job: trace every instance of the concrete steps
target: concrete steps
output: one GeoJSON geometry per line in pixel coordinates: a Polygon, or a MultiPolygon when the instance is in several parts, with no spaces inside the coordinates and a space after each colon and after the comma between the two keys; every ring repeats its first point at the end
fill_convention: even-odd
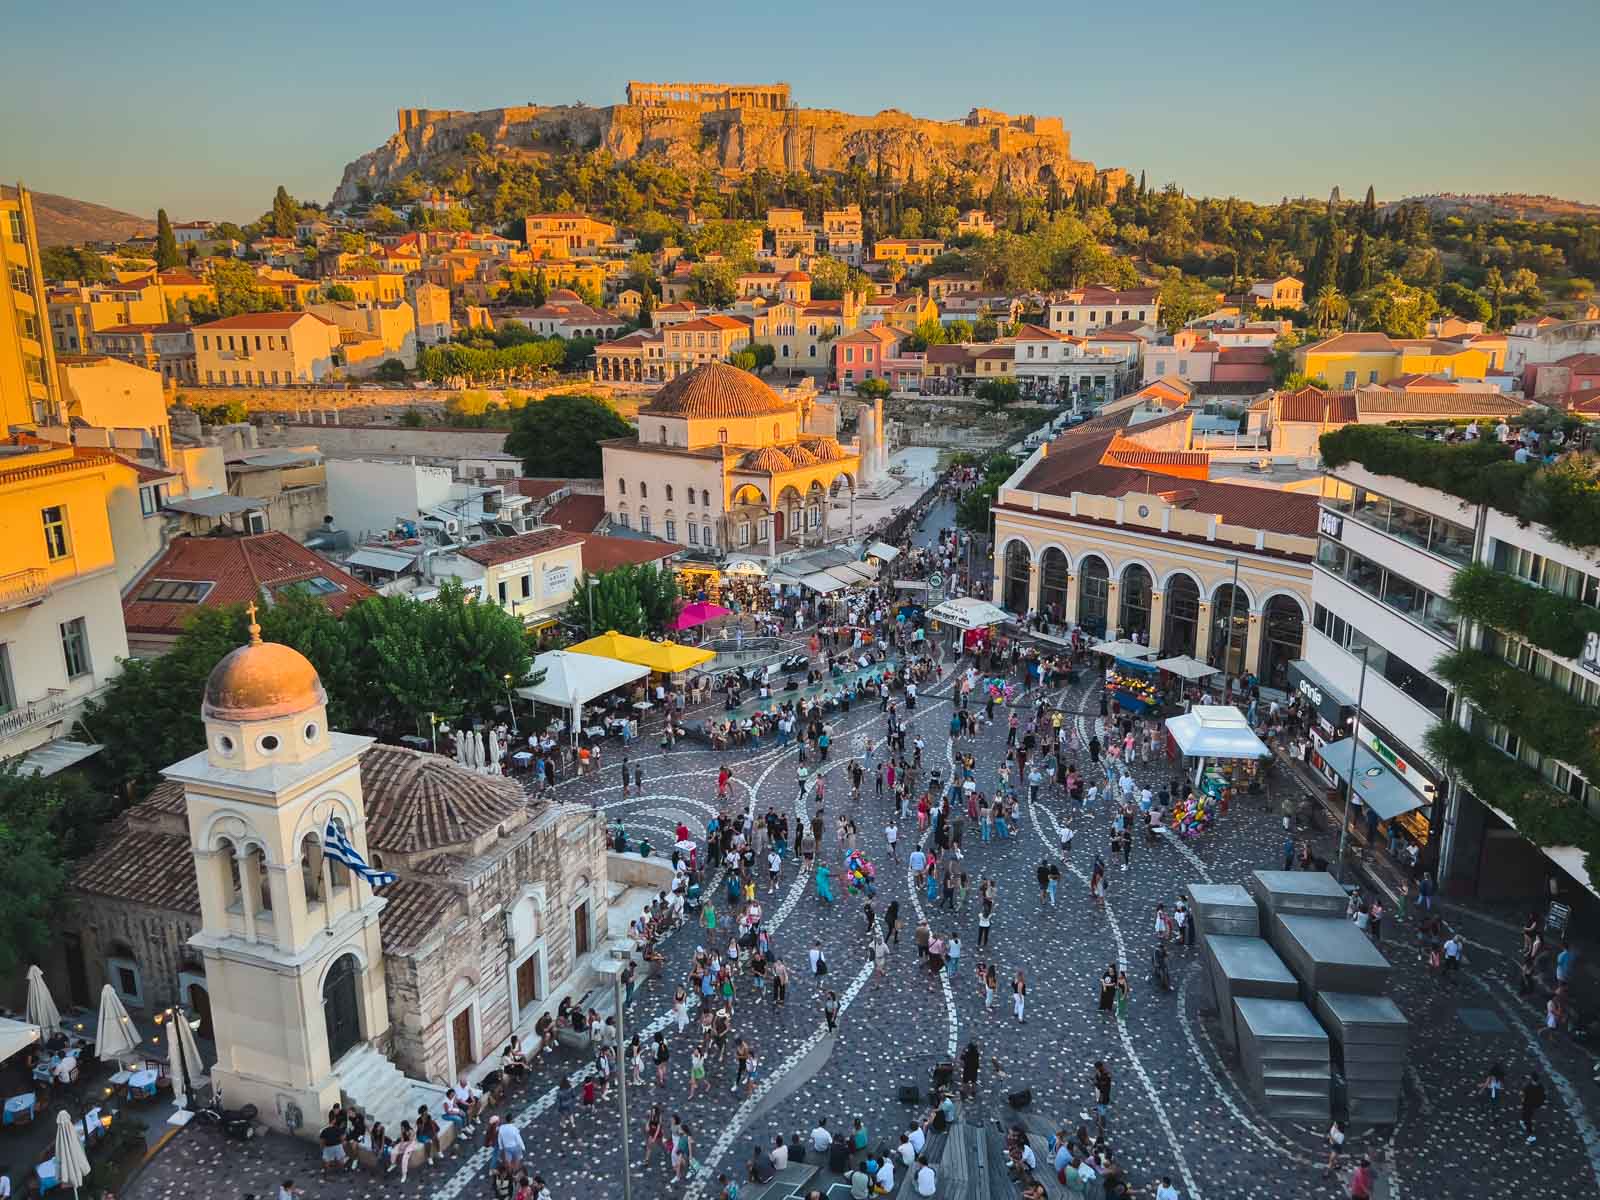
{"type": "Polygon", "coordinates": [[[371,1046],[363,1044],[349,1051],[334,1068],[346,1102],[354,1105],[368,1115],[369,1125],[375,1120],[380,1121],[397,1137],[401,1120],[414,1121],[418,1107],[426,1103],[434,1115],[438,1116],[445,1090],[441,1087],[408,1078],[393,1063],[371,1046]]]}

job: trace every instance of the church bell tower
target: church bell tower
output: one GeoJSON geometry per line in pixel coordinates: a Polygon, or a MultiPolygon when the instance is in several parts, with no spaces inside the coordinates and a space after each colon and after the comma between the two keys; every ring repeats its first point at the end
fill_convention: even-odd
{"type": "Polygon", "coordinates": [[[230,1108],[252,1102],[270,1127],[314,1136],[327,1109],[341,1097],[336,1065],[344,1053],[383,1038],[389,1025],[378,917],[385,901],[322,845],[330,822],[368,863],[359,759],[372,740],[328,730],[325,691],[310,661],[289,646],[262,642],[252,605],[249,643],[226,655],[211,672],[203,697],[206,749],[166,769],[164,775],[184,786],[203,928],[189,942],[203,954],[218,1055],[212,1078],[230,1108]]]}

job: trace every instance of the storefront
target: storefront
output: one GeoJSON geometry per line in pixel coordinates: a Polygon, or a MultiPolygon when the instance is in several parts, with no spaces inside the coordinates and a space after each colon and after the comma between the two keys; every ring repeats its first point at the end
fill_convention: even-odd
{"type": "Polygon", "coordinates": [[[1295,659],[1288,664],[1289,693],[1304,700],[1310,708],[1309,736],[1304,759],[1329,785],[1340,785],[1342,772],[1334,770],[1325,759],[1329,745],[1349,736],[1355,711],[1355,699],[1347,696],[1318,673],[1304,659],[1295,659]]]}
{"type": "MultiPolygon", "coordinates": [[[[1431,818],[1435,799],[1442,792],[1441,781],[1434,772],[1363,716],[1360,726],[1355,754],[1356,794],[1378,816],[1381,830],[1392,822],[1421,848],[1426,849],[1432,837],[1431,818]]],[[[1342,784],[1351,767],[1351,741],[1348,737],[1326,747],[1324,754],[1338,781],[1342,784]]]]}

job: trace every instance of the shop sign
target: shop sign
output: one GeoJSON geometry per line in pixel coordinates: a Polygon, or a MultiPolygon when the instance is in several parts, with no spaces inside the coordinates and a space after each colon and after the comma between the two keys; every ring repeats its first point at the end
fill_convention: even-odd
{"type": "Polygon", "coordinates": [[[1587,635],[1581,658],[1581,666],[1592,673],[1600,674],[1600,633],[1592,632],[1587,635]]]}
{"type": "Polygon", "coordinates": [[[1326,509],[1319,509],[1319,532],[1336,540],[1342,538],[1342,530],[1343,518],[1339,515],[1326,509]]]}
{"type": "Polygon", "coordinates": [[[546,566],[543,573],[543,585],[546,594],[565,592],[571,589],[572,583],[572,569],[570,565],[546,566]]]}

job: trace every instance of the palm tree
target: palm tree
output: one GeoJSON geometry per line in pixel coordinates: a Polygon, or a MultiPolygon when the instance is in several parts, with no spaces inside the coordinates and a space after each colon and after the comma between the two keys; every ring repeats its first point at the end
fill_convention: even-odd
{"type": "Polygon", "coordinates": [[[1330,327],[1343,321],[1349,310],[1349,303],[1343,294],[1332,283],[1325,283],[1318,291],[1314,297],[1312,305],[1312,314],[1320,331],[1326,332],[1330,327]]]}

